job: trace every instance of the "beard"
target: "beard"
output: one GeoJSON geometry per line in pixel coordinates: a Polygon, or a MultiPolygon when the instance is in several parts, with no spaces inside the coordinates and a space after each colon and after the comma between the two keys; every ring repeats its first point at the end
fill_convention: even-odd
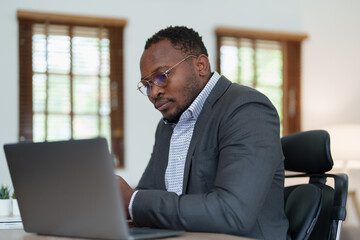
{"type": "MultiPolygon", "coordinates": [[[[182,91],[182,99],[184,99],[182,103],[178,103],[173,113],[166,117],[164,115],[164,118],[168,121],[175,123],[179,120],[183,112],[189,107],[199,94],[202,91],[203,87],[200,80],[196,78],[194,74],[186,80],[186,82],[185,86],[182,91]]],[[[169,101],[176,102],[178,102],[177,101],[173,99],[169,99],[169,101]]]]}

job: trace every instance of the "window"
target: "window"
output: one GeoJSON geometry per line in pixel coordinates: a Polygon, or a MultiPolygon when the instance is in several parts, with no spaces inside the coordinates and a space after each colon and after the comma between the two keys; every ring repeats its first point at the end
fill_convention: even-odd
{"type": "Polygon", "coordinates": [[[98,137],[106,137],[118,167],[123,167],[124,163],[123,142],[123,98],[122,37],[125,21],[118,19],[108,19],[18,11],[19,27],[19,96],[20,122],[19,135],[20,141],[52,141],[98,137]]]}
{"type": "Polygon", "coordinates": [[[272,102],[276,108],[279,114],[281,123],[281,131],[283,135],[299,131],[301,126],[300,117],[300,70],[301,42],[307,35],[295,34],[275,33],[235,29],[221,28],[216,29],[217,41],[217,68],[219,72],[227,77],[234,82],[252,87],[264,93],[272,102]]]}

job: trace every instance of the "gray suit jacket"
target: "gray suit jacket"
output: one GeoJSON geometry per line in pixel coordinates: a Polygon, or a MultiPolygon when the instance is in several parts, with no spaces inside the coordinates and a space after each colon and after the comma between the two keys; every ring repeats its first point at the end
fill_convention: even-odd
{"type": "Polygon", "coordinates": [[[221,77],[205,102],[202,110],[195,125],[194,131],[186,159],[183,186],[183,194],[179,196],[174,193],[166,192],[164,178],[167,164],[172,127],[167,125],[160,121],[157,128],[154,148],[151,158],[137,188],[139,191],[134,200],[132,208],[133,218],[135,225],[152,227],[182,229],[189,231],[226,233],[264,239],[286,239],[288,224],[284,211],[283,193],[284,185],[284,175],[283,158],[279,134],[279,120],[276,110],[269,100],[264,95],[253,89],[232,83],[224,77],[221,77]]]}

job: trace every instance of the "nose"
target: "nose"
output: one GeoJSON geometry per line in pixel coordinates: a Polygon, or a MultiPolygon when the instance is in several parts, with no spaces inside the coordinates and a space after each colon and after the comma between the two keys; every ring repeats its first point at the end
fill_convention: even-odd
{"type": "Polygon", "coordinates": [[[160,87],[154,84],[152,84],[151,87],[151,91],[149,97],[155,99],[162,95],[163,93],[164,95],[164,90],[166,90],[162,87],[160,87]]]}

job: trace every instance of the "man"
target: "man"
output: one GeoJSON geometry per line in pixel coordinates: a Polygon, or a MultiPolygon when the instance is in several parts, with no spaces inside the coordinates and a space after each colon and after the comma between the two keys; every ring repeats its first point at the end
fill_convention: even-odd
{"type": "Polygon", "coordinates": [[[140,62],[141,80],[137,88],[153,103],[155,108],[161,112],[163,117],[158,124],[153,152],[147,167],[135,191],[119,176],[118,180],[124,199],[124,203],[136,226],[181,229],[188,231],[225,233],[264,239],[285,239],[288,227],[288,223],[284,213],[283,191],[284,178],[283,157],[279,134],[279,119],[275,108],[265,96],[253,89],[233,83],[215,72],[211,72],[207,51],[198,33],[185,27],[169,27],[158,32],[147,41],[140,62]]]}

